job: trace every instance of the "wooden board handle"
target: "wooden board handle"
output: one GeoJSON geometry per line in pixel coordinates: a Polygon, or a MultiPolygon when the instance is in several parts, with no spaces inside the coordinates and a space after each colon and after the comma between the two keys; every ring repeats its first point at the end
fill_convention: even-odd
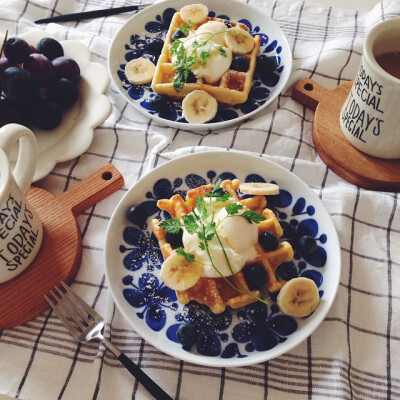
{"type": "Polygon", "coordinates": [[[75,216],[81,213],[102,200],[119,189],[124,185],[124,180],[121,174],[113,165],[109,163],[96,171],[57,197],[58,202],[72,211],[75,216]]]}
{"type": "Polygon", "coordinates": [[[304,105],[311,110],[315,111],[318,105],[328,93],[330,91],[309,78],[304,78],[296,83],[293,88],[292,94],[292,98],[304,105]]]}

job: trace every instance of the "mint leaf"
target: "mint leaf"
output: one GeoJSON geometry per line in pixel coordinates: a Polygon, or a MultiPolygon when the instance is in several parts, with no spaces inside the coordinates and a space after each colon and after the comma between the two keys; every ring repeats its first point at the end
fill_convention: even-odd
{"type": "Polygon", "coordinates": [[[257,224],[266,219],[263,215],[252,210],[247,210],[241,214],[240,215],[240,216],[245,218],[250,223],[254,222],[255,223],[257,224]]]}
{"type": "Polygon", "coordinates": [[[230,215],[234,215],[238,213],[238,211],[242,209],[243,207],[243,205],[234,203],[232,204],[230,204],[227,206],[225,208],[229,216],[230,215]]]}
{"type": "Polygon", "coordinates": [[[160,223],[159,226],[167,232],[176,234],[180,231],[182,227],[179,219],[177,218],[171,218],[160,223]]]}
{"type": "Polygon", "coordinates": [[[188,253],[181,247],[175,250],[178,255],[184,256],[187,260],[191,262],[195,261],[195,256],[193,254],[189,253],[188,253]]]}

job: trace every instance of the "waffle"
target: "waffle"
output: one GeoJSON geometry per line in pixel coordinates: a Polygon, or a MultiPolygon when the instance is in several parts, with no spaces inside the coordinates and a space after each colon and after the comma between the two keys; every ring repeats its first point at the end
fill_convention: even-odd
{"type": "MultiPolygon", "coordinates": [[[[257,301],[255,297],[260,297],[261,293],[257,290],[250,291],[242,272],[239,272],[227,278],[231,284],[239,290],[251,293],[240,293],[236,290],[223,278],[202,278],[192,287],[186,290],[176,292],[178,300],[181,304],[186,304],[193,300],[201,304],[207,305],[213,313],[218,314],[224,312],[227,306],[237,309],[257,301]]],[[[237,193],[240,182],[236,180],[224,180],[221,185],[230,195],[250,209],[263,214],[266,219],[258,224],[259,232],[270,231],[278,237],[282,237],[283,231],[273,211],[266,207],[266,196],[255,196],[242,200],[237,193]]],[[[289,261],[293,258],[293,249],[288,242],[282,241],[277,250],[267,252],[257,243],[258,257],[253,261],[262,264],[268,276],[266,287],[269,292],[277,292],[287,281],[277,281],[275,274],[276,269],[281,263],[289,261]]],[[[190,213],[194,207],[198,196],[206,196],[206,192],[212,190],[212,184],[189,190],[184,200],[179,193],[168,199],[159,200],[157,204],[159,208],[168,212],[172,218],[180,218],[184,215],[190,213]]],[[[174,250],[166,240],[166,232],[159,226],[160,220],[152,219],[152,225],[153,231],[158,241],[164,259],[168,258],[174,250]]]]}
{"type": "MultiPolygon", "coordinates": [[[[173,86],[173,82],[176,71],[170,57],[169,53],[173,34],[183,22],[180,13],[176,12],[173,17],[167,33],[162,51],[157,63],[155,73],[152,82],[152,88],[154,92],[174,98],[179,99],[183,99],[186,95],[195,90],[203,90],[214,96],[219,103],[231,105],[244,103],[247,99],[252,85],[252,79],[256,65],[256,60],[260,47],[261,39],[259,35],[254,36],[254,46],[252,51],[244,56],[249,59],[249,67],[247,72],[239,72],[230,69],[226,71],[217,84],[213,85],[206,83],[203,79],[199,78],[195,83],[186,83],[178,93],[173,86]]],[[[230,21],[233,27],[237,27],[249,31],[248,26],[234,21],[230,21]]],[[[211,20],[224,22],[225,20],[214,17],[208,17],[202,24],[207,22],[211,20]]],[[[201,24],[194,25],[193,29],[197,29],[201,24]]]]}

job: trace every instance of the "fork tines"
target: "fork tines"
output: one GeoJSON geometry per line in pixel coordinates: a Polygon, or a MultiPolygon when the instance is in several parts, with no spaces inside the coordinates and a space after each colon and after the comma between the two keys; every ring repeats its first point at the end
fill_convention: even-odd
{"type": "Polygon", "coordinates": [[[88,328],[91,323],[102,321],[102,317],[81,298],[68,287],[64,282],[59,282],[64,289],[64,290],[56,286],[54,291],[49,291],[49,296],[45,295],[44,297],[67,328],[74,336],[83,332],[88,328]]]}

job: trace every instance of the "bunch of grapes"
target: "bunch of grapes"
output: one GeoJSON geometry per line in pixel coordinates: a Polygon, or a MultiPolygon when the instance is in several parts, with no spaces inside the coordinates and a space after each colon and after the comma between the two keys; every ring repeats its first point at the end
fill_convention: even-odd
{"type": "Polygon", "coordinates": [[[78,83],[80,79],[80,68],[76,61],[71,58],[64,56],[64,51],[62,46],[57,40],[47,37],[39,41],[35,48],[21,38],[15,37],[5,40],[0,57],[0,127],[10,123],[17,123],[29,127],[34,127],[45,130],[50,130],[55,128],[61,123],[64,110],[72,106],[77,101],[79,94],[78,83]]]}

